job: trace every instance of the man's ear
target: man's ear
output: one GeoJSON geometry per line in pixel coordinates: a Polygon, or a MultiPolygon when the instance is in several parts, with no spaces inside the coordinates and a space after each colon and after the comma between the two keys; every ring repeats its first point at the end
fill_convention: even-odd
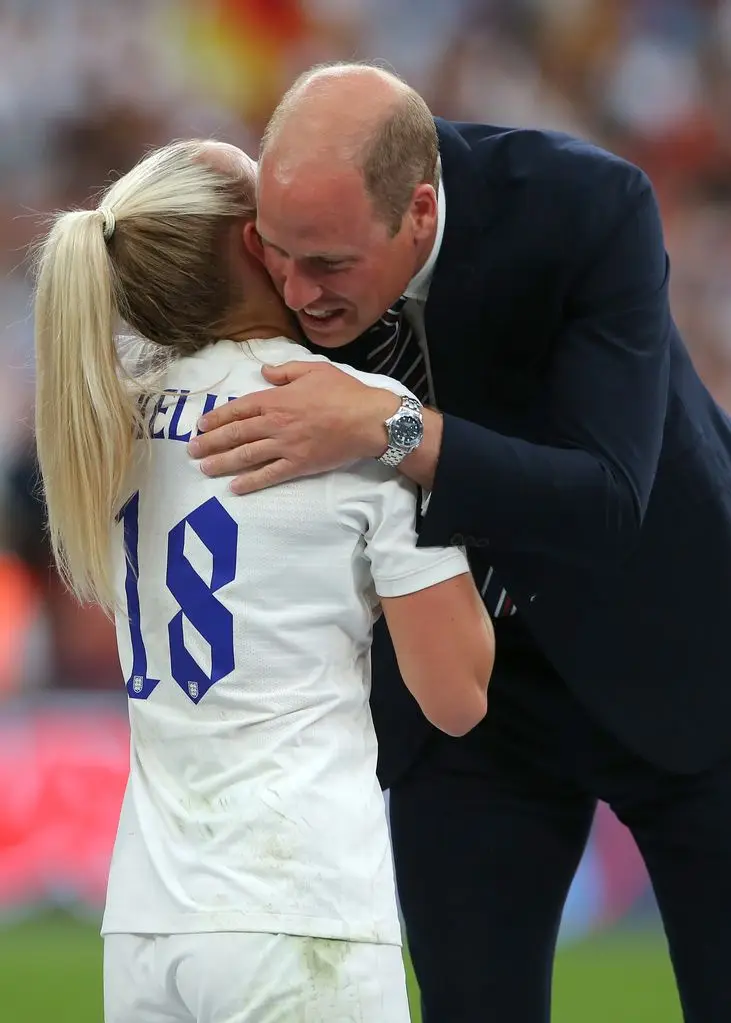
{"type": "Polygon", "coordinates": [[[421,238],[427,237],[434,231],[438,218],[438,197],[434,187],[426,183],[422,183],[416,186],[412,199],[410,210],[416,237],[421,238]]]}
{"type": "Polygon", "coordinates": [[[246,249],[252,255],[260,262],[264,264],[264,251],[260,236],[258,232],[254,221],[249,221],[244,225],[243,232],[243,238],[246,249]]]}

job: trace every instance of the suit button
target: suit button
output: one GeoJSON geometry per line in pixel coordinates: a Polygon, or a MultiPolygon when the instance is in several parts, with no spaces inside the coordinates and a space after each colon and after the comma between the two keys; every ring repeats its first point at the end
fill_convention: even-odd
{"type": "Polygon", "coordinates": [[[465,537],[460,533],[456,533],[451,536],[450,543],[454,545],[461,545],[465,543],[465,537]]]}
{"type": "Polygon", "coordinates": [[[534,593],[529,596],[529,603],[534,603],[537,595],[534,593]]]}

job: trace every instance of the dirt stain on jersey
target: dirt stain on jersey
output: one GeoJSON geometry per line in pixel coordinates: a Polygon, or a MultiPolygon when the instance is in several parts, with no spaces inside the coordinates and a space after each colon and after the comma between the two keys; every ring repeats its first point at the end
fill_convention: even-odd
{"type": "Polygon", "coordinates": [[[309,937],[302,939],[302,955],[308,978],[315,989],[320,990],[324,988],[336,988],[341,981],[341,968],[345,962],[351,950],[351,943],[341,940],[309,937]]]}

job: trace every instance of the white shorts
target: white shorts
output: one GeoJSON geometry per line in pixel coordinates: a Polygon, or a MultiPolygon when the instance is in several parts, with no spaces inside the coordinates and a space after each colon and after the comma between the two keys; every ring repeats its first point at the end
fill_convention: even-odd
{"type": "Polygon", "coordinates": [[[293,1023],[410,1023],[401,948],[393,946],[284,935],[242,932],[165,935],[108,934],[104,940],[104,989],[105,1023],[293,1023]]]}

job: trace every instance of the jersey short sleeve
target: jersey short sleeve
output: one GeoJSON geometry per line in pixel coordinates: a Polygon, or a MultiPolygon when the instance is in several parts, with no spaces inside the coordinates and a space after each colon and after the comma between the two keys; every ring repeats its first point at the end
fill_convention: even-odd
{"type": "Polygon", "coordinates": [[[376,463],[374,486],[367,500],[368,526],[365,535],[365,553],[368,558],[376,591],[379,597],[396,597],[413,593],[470,571],[465,554],[458,547],[440,548],[417,548],[416,516],[418,488],[402,476],[397,475],[376,463]]]}
{"type": "MultiPolygon", "coordinates": [[[[357,509],[366,518],[365,532],[366,552],[377,594],[381,597],[395,597],[413,593],[470,571],[465,553],[459,548],[417,548],[417,506],[419,491],[415,484],[394,470],[374,461],[358,463],[348,474],[349,484],[341,508],[352,520],[357,509]]],[[[368,385],[391,390],[396,394],[414,396],[399,382],[387,376],[365,373],[344,365],[337,367],[368,385]]]]}

